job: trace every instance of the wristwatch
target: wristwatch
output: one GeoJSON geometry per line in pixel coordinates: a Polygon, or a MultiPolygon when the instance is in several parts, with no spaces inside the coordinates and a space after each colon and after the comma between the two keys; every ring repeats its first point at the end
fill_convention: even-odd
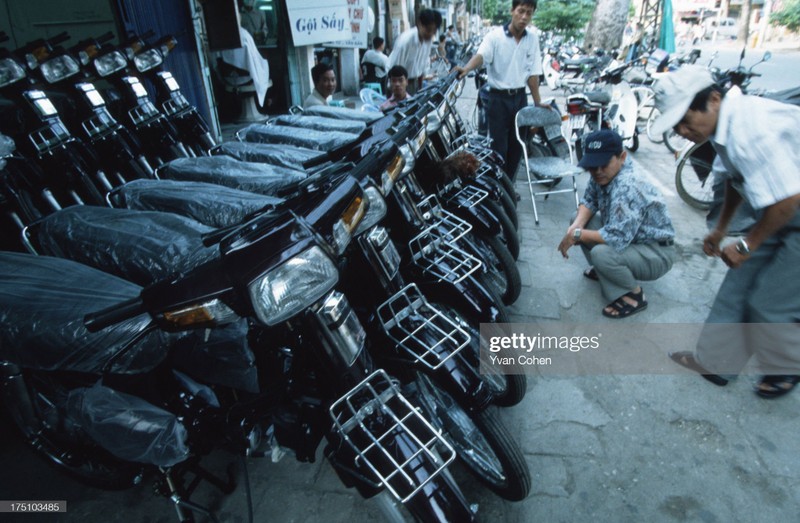
{"type": "Polygon", "coordinates": [[[582,232],[582,228],[575,228],[572,235],[574,241],[576,242],[580,242],[582,232]]]}
{"type": "Polygon", "coordinates": [[[749,246],[744,238],[740,238],[735,247],[736,251],[741,254],[744,255],[749,255],[751,251],[749,247],[749,246]]]}

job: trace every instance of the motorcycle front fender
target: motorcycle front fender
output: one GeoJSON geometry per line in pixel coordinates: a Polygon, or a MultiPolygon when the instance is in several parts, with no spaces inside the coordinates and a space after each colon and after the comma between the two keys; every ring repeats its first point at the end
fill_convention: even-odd
{"type": "Polygon", "coordinates": [[[502,323],[507,322],[507,314],[501,301],[488,286],[479,274],[472,274],[455,283],[444,280],[440,281],[420,281],[416,282],[424,294],[433,302],[441,302],[453,307],[469,321],[473,323],[502,323]]]}
{"type": "Polygon", "coordinates": [[[499,218],[490,210],[485,206],[480,203],[470,206],[471,204],[464,197],[458,196],[444,202],[447,209],[460,218],[466,221],[472,226],[474,230],[480,234],[499,235],[502,231],[499,218]]]}

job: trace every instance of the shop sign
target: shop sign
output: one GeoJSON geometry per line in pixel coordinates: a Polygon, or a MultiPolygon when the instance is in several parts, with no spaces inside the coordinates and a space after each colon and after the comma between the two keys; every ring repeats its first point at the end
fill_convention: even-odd
{"type": "Polygon", "coordinates": [[[329,45],[333,47],[343,47],[366,48],[368,47],[367,41],[370,28],[370,16],[374,26],[374,14],[367,4],[367,0],[347,0],[352,34],[352,39],[332,42],[329,45]]]}
{"type": "Polygon", "coordinates": [[[348,10],[348,0],[286,0],[294,46],[302,46],[352,39],[350,16],[348,10]]]}

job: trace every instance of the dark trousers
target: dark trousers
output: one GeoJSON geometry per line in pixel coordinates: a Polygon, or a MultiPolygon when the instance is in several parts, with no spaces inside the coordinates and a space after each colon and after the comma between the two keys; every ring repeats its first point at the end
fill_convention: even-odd
{"type": "Polygon", "coordinates": [[[515,133],[515,119],[516,113],[527,105],[525,90],[513,95],[490,91],[486,97],[487,105],[486,109],[487,113],[489,135],[492,140],[492,149],[505,159],[505,171],[511,179],[515,179],[518,164],[522,155],[522,150],[515,133]]]}

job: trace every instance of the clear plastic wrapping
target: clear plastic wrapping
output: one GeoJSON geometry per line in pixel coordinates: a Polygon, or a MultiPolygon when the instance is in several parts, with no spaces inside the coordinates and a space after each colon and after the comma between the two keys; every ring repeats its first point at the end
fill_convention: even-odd
{"type": "Polygon", "coordinates": [[[304,115],[311,115],[346,120],[353,120],[362,121],[368,124],[383,117],[383,113],[378,113],[358,110],[344,107],[328,106],[319,105],[306,108],[303,112],[304,115]]]}
{"type": "Polygon", "coordinates": [[[348,120],[332,118],[327,117],[301,114],[297,115],[287,115],[279,116],[273,119],[272,123],[278,125],[318,130],[319,131],[336,131],[354,134],[361,134],[366,127],[366,122],[359,120],[348,120]]]}
{"type": "Polygon", "coordinates": [[[210,183],[266,195],[276,195],[284,191],[290,191],[299,182],[307,177],[305,172],[278,166],[261,163],[243,162],[227,156],[215,156],[211,157],[185,158],[174,160],[158,169],[158,175],[162,178],[186,181],[198,181],[210,183]]]}
{"type": "Polygon", "coordinates": [[[294,127],[258,124],[253,124],[241,130],[237,134],[243,141],[254,143],[261,143],[284,144],[324,151],[329,151],[351,143],[358,138],[358,134],[347,133],[336,131],[321,131],[294,127]]]}
{"type": "Polygon", "coordinates": [[[213,149],[211,154],[229,156],[244,162],[250,162],[265,163],[302,171],[304,162],[324,156],[326,154],[316,150],[283,144],[266,144],[232,141],[223,143],[213,149]]]}
{"type": "Polygon", "coordinates": [[[241,223],[248,215],[265,207],[280,205],[282,199],[203,182],[187,182],[168,180],[137,180],[128,183],[115,190],[112,197],[115,207],[139,210],[169,212],[185,216],[211,227],[219,228],[241,223]]]}
{"type": "Polygon", "coordinates": [[[73,206],[57,212],[39,221],[31,230],[31,236],[34,244],[42,254],[70,259],[113,274],[143,286],[177,273],[185,273],[201,264],[218,258],[218,249],[203,246],[201,235],[213,229],[191,219],[171,213],[154,212],[86,206],[73,206]]]}
{"type": "Polygon", "coordinates": [[[72,390],[67,399],[67,414],[71,421],[78,426],[94,441],[115,456],[123,460],[163,467],[170,467],[187,459],[190,453],[187,443],[187,431],[175,415],[148,402],[141,398],[100,385],[72,390]]]}
{"type": "Polygon", "coordinates": [[[0,359],[38,370],[65,370],[98,374],[110,363],[109,372],[121,374],[132,374],[151,370],[166,357],[174,336],[155,329],[146,330],[151,321],[148,315],[141,315],[121,322],[96,333],[89,333],[83,324],[85,315],[138,296],[142,289],[137,285],[72,261],[43,256],[6,252],[0,252],[0,359]]]}
{"type": "Polygon", "coordinates": [[[172,354],[174,367],[203,382],[231,387],[253,393],[259,393],[258,375],[254,355],[247,341],[248,326],[245,318],[231,324],[206,331],[193,331],[176,343],[172,354]]]}

